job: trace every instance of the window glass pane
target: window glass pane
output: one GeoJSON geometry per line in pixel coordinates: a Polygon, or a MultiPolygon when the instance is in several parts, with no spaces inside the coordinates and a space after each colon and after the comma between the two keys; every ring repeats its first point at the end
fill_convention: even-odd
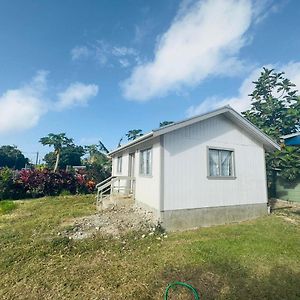
{"type": "Polygon", "coordinates": [[[232,152],[230,151],[221,150],[219,151],[220,159],[220,163],[221,165],[220,170],[220,175],[223,176],[232,176],[232,152]]]}
{"type": "Polygon", "coordinates": [[[151,149],[147,149],[140,152],[140,174],[145,175],[151,175],[152,155],[152,151],[151,149]]]}
{"type": "Polygon", "coordinates": [[[143,174],[146,175],[147,173],[147,151],[143,151],[143,174]]]}
{"type": "Polygon", "coordinates": [[[224,176],[224,177],[228,176],[232,176],[234,175],[233,166],[233,151],[227,150],[209,149],[209,176],[224,176]]]}
{"type": "Polygon", "coordinates": [[[209,175],[212,176],[219,176],[219,168],[218,163],[219,165],[219,159],[218,150],[210,149],[209,150],[209,175]]]}
{"type": "Polygon", "coordinates": [[[151,175],[151,165],[152,167],[151,158],[151,150],[150,148],[147,152],[147,175],[151,175]]]}
{"type": "Polygon", "coordinates": [[[117,160],[117,172],[121,173],[122,171],[122,157],[118,157],[117,160]]]}

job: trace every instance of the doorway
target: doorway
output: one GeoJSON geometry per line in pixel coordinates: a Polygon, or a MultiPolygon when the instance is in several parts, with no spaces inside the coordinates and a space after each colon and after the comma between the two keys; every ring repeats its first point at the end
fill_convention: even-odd
{"type": "Polygon", "coordinates": [[[129,180],[128,187],[131,194],[133,194],[134,190],[134,179],[133,179],[135,176],[135,153],[133,152],[134,153],[129,153],[129,161],[128,172],[128,176],[132,178],[129,180]]]}

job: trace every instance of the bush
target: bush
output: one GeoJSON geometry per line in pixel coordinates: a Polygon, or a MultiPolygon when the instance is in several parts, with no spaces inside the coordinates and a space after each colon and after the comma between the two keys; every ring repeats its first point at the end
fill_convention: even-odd
{"type": "Polygon", "coordinates": [[[7,199],[20,199],[25,197],[32,198],[47,196],[55,196],[63,193],[68,195],[79,193],[91,193],[94,191],[96,183],[85,174],[72,172],[61,171],[56,173],[47,169],[37,169],[29,170],[13,171],[7,168],[0,170],[0,200],[7,199]]]}
{"type": "Polygon", "coordinates": [[[0,200],[9,199],[19,199],[24,198],[25,194],[24,186],[17,179],[17,174],[19,173],[8,168],[1,168],[0,171],[0,200]]]}

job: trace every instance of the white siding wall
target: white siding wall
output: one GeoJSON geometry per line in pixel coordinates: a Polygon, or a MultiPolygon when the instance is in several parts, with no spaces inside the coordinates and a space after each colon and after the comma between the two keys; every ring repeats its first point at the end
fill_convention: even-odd
{"type": "Polygon", "coordinates": [[[161,139],[157,138],[150,141],[144,143],[140,146],[138,145],[133,148],[122,153],[122,172],[121,174],[116,172],[117,168],[117,158],[120,154],[115,155],[112,160],[112,175],[117,176],[128,176],[129,158],[129,153],[135,152],[135,161],[134,176],[136,180],[135,183],[135,198],[137,202],[147,207],[160,211],[160,157],[161,157],[160,153],[161,149],[160,144],[160,140],[161,139]],[[152,147],[152,175],[148,176],[140,175],[140,150],[147,149],[152,147]]]}
{"type": "Polygon", "coordinates": [[[149,142],[145,143],[137,150],[136,155],[136,168],[135,166],[136,174],[136,194],[135,192],[136,201],[142,203],[151,208],[153,208],[158,211],[160,210],[160,165],[161,153],[160,140],[161,139],[157,138],[149,142]],[[152,176],[148,176],[140,175],[140,150],[146,149],[152,147],[152,176]]]}
{"type": "Polygon", "coordinates": [[[164,204],[163,210],[170,210],[209,207],[235,205],[243,204],[266,203],[267,201],[264,153],[264,149],[245,133],[230,121],[223,116],[218,116],[196,124],[169,133],[164,136],[164,204]],[[230,148],[234,149],[236,177],[236,179],[208,179],[207,152],[207,146],[230,148]]]}

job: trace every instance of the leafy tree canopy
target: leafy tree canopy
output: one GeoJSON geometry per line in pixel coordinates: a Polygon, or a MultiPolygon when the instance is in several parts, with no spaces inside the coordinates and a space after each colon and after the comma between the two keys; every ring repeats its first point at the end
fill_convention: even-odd
{"type": "MultiPolygon", "coordinates": [[[[246,118],[275,140],[280,143],[281,136],[299,131],[300,119],[300,98],[294,84],[288,79],[284,77],[284,72],[277,73],[272,69],[263,68],[258,80],[253,82],[256,85],[254,91],[249,95],[252,99],[251,108],[243,113],[246,118]]],[[[266,158],[267,170],[270,180],[272,170],[279,169],[280,176],[288,180],[293,180],[300,175],[300,147],[282,146],[282,150],[267,154],[266,158]]]]}
{"type": "Polygon", "coordinates": [[[18,169],[21,169],[25,167],[25,165],[29,163],[29,159],[25,157],[22,153],[16,146],[5,145],[0,147],[0,167],[6,167],[18,169]]]}
{"type": "Polygon", "coordinates": [[[73,143],[73,139],[71,138],[66,137],[66,134],[64,133],[57,134],[50,133],[47,135],[49,136],[43,137],[38,141],[43,145],[53,146],[55,151],[56,152],[60,150],[63,146],[72,145],[73,143]]]}
{"type": "MultiPolygon", "coordinates": [[[[59,170],[60,169],[65,169],[67,165],[68,166],[76,166],[81,165],[81,158],[85,153],[85,151],[83,147],[72,144],[62,147],[60,150],[60,157],[58,165],[59,170]]],[[[51,152],[47,154],[46,154],[44,158],[44,159],[46,163],[49,168],[54,168],[57,159],[57,155],[55,152],[51,152]]]]}
{"type": "Polygon", "coordinates": [[[54,146],[54,152],[56,156],[56,161],[54,167],[54,172],[56,172],[59,166],[60,157],[63,147],[74,146],[73,139],[71,138],[66,137],[66,133],[55,134],[51,133],[46,136],[47,137],[43,137],[38,141],[43,145],[54,146]]]}
{"type": "Polygon", "coordinates": [[[160,122],[159,127],[163,127],[174,123],[173,121],[162,121],[164,122],[160,122]]]}
{"type": "Polygon", "coordinates": [[[126,135],[126,136],[129,142],[130,141],[135,140],[137,138],[143,135],[142,130],[140,129],[132,129],[134,130],[129,130],[127,134],[126,135]]]}
{"type": "Polygon", "coordinates": [[[299,131],[300,111],[300,103],[298,94],[294,84],[288,79],[284,77],[284,72],[277,73],[272,69],[263,68],[260,76],[257,81],[254,81],[255,87],[253,93],[249,95],[252,99],[251,108],[243,113],[245,117],[271,137],[279,142],[281,136],[299,131]]]}
{"type": "Polygon", "coordinates": [[[87,146],[85,146],[86,152],[88,153],[88,157],[83,161],[84,165],[87,167],[86,171],[90,178],[91,178],[96,182],[98,183],[112,175],[111,174],[111,161],[107,156],[107,155],[109,151],[108,150],[101,141],[98,142],[100,143],[87,146]]]}

